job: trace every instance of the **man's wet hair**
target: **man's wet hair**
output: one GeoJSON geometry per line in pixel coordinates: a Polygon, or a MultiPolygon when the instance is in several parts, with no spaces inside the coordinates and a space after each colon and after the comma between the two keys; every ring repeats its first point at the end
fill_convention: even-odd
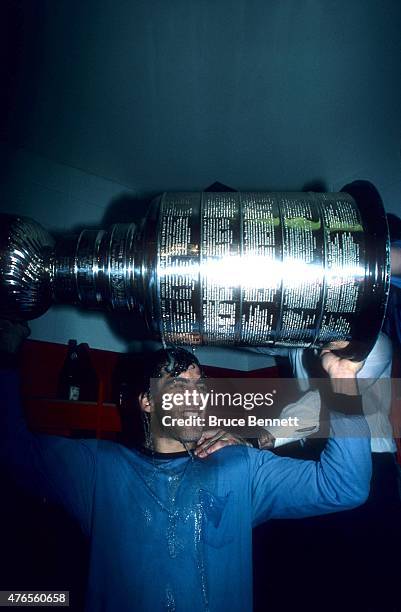
{"type": "Polygon", "coordinates": [[[161,349],[151,353],[146,353],[142,355],[141,371],[137,381],[137,388],[141,391],[148,391],[151,378],[159,378],[166,374],[174,378],[187,370],[192,366],[196,366],[202,371],[201,365],[194,353],[183,348],[179,347],[170,347],[172,348],[161,349]]]}

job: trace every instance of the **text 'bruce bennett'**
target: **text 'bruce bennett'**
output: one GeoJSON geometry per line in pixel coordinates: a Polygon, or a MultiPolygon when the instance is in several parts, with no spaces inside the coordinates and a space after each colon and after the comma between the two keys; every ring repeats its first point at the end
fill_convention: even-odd
{"type": "Polygon", "coordinates": [[[238,417],[240,418],[219,417],[212,415],[206,417],[202,417],[198,415],[191,415],[184,417],[174,417],[171,415],[163,415],[162,422],[165,427],[200,427],[221,428],[248,427],[274,427],[278,426],[283,427],[296,427],[300,426],[299,417],[277,418],[260,418],[253,415],[247,415],[246,418],[238,417]]]}

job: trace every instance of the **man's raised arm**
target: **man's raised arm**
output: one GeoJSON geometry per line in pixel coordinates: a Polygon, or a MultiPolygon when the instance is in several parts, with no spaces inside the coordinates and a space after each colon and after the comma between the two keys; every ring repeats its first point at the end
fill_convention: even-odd
{"type": "MultiPolygon", "coordinates": [[[[299,518],[350,509],[363,503],[368,498],[371,472],[370,432],[364,416],[348,416],[332,411],[330,436],[318,462],[278,457],[268,451],[250,452],[253,504],[253,521],[255,525],[271,518],[299,518]]],[[[342,359],[328,349],[321,352],[322,367],[329,373],[332,384],[333,398],[337,409],[341,402],[352,405],[362,415],[362,409],[357,383],[357,373],[364,364],[342,359]]]]}
{"type": "Polygon", "coordinates": [[[26,324],[0,320],[0,461],[5,471],[25,490],[37,496],[46,497],[51,501],[65,507],[72,516],[77,519],[85,533],[89,533],[96,466],[96,441],[78,441],[56,436],[36,435],[29,431],[24,418],[20,398],[18,363],[18,353],[20,345],[30,331],[26,324]]]}

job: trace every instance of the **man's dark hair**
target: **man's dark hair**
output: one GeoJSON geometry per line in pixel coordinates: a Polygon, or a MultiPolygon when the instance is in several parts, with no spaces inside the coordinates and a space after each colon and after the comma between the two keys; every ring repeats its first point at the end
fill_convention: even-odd
{"type": "MultiPolygon", "coordinates": [[[[140,353],[132,353],[123,355],[116,367],[115,380],[115,386],[119,387],[122,383],[130,389],[131,393],[138,395],[139,393],[149,391],[150,381],[153,378],[160,378],[164,373],[168,373],[175,377],[185,371],[192,365],[197,365],[202,372],[201,366],[194,353],[179,347],[170,347],[172,348],[162,349],[156,351],[140,353]]],[[[115,401],[119,402],[117,395],[115,401]]]]}
{"type": "Polygon", "coordinates": [[[170,374],[173,378],[178,376],[192,365],[196,365],[201,369],[200,363],[195,355],[191,352],[183,348],[177,347],[162,349],[155,352],[144,354],[142,363],[143,365],[141,375],[138,381],[140,387],[139,391],[147,391],[149,388],[151,378],[159,378],[165,373],[170,374]]]}

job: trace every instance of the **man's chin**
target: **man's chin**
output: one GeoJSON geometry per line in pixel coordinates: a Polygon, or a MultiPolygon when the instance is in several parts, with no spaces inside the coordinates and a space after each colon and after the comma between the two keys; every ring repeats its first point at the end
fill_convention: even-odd
{"type": "Polygon", "coordinates": [[[203,430],[201,429],[190,429],[186,430],[181,430],[172,432],[175,439],[183,444],[196,444],[200,438],[202,434],[203,430]]]}

